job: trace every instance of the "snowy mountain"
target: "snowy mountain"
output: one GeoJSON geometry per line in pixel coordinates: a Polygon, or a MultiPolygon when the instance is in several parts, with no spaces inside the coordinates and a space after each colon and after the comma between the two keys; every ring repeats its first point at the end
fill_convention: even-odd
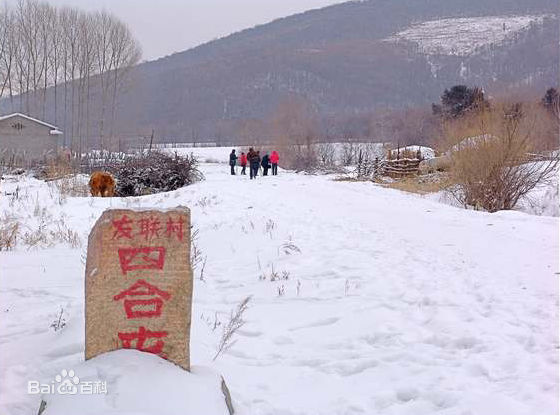
{"type": "MultiPolygon", "coordinates": [[[[219,142],[247,136],[247,127],[269,119],[286,97],[297,95],[306,101],[317,115],[321,133],[336,136],[348,135],[366,137],[368,133],[363,126],[375,110],[427,105],[437,101],[443,90],[459,83],[482,86],[490,94],[524,86],[541,95],[548,88],[557,84],[560,58],[558,46],[559,30],[556,0],[372,0],[338,4],[276,20],[155,61],[141,64],[134,69],[128,88],[120,100],[118,129],[125,138],[149,135],[154,128],[159,139],[181,142],[204,140],[219,142]]],[[[258,136],[263,133],[257,128],[251,134],[258,136]]],[[[100,111],[94,103],[88,110],[100,111]]],[[[97,131],[98,125],[92,125],[89,131],[97,131]]]]}

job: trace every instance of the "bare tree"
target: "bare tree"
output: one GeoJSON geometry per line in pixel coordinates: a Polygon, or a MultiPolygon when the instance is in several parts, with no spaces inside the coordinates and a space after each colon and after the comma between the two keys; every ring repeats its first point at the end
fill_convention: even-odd
{"type": "Polygon", "coordinates": [[[73,150],[77,149],[74,140],[75,108],[75,83],[79,50],[78,41],[78,27],[79,13],[76,9],[70,8],[65,8],[61,10],[61,20],[63,31],[63,39],[64,57],[65,61],[64,66],[65,112],[65,127],[66,132],[70,137],[70,145],[73,150]],[[66,121],[68,115],[70,119],[70,129],[66,121]],[[69,101],[70,108],[68,111],[68,102],[69,101]]]}
{"type": "Polygon", "coordinates": [[[10,99],[13,96],[11,86],[13,63],[14,62],[15,44],[14,27],[12,15],[7,7],[6,3],[3,10],[0,13],[0,98],[4,97],[6,89],[8,89],[10,93],[10,99]]]}
{"type": "Polygon", "coordinates": [[[120,20],[114,19],[112,26],[111,37],[112,44],[111,47],[114,58],[112,74],[113,74],[112,102],[111,113],[111,138],[114,139],[114,135],[116,119],[118,93],[123,86],[131,67],[139,61],[141,54],[141,49],[138,43],[133,37],[127,25],[120,20]]]}
{"type": "Polygon", "coordinates": [[[318,134],[318,122],[316,114],[311,104],[302,97],[292,95],[280,103],[275,112],[272,119],[272,123],[276,145],[284,155],[283,162],[286,167],[297,170],[309,170],[314,169],[317,165],[318,159],[316,150],[314,144],[316,143],[318,134]]]}
{"type": "Polygon", "coordinates": [[[140,57],[140,48],[127,26],[113,15],[106,12],[82,12],[70,7],[57,7],[35,0],[20,0],[11,8],[6,3],[0,13],[0,98],[9,94],[13,109],[15,98],[20,110],[34,116],[46,118],[53,113],[49,108],[51,95],[54,108],[54,123],[59,123],[59,84],[63,82],[63,128],[65,132],[65,144],[70,144],[73,150],[81,153],[85,142],[91,140],[91,125],[97,125],[102,149],[106,145],[107,115],[111,118],[111,137],[114,133],[118,97],[128,78],[130,68],[137,63],[140,57]],[[92,89],[100,87],[100,94],[92,94],[92,89]]]}
{"type": "Polygon", "coordinates": [[[62,43],[63,37],[62,21],[61,16],[56,9],[52,8],[48,14],[48,24],[51,30],[50,35],[50,45],[48,58],[49,62],[48,66],[51,72],[54,100],[54,121],[55,125],[58,124],[58,87],[60,72],[64,70],[63,47],[62,43]]]}

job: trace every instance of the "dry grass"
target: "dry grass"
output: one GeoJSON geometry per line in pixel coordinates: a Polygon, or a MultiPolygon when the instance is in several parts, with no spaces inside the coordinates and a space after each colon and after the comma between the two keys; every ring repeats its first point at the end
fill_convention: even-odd
{"type": "Polygon", "coordinates": [[[411,193],[422,194],[434,193],[446,189],[450,183],[448,178],[446,175],[438,174],[431,175],[408,177],[389,183],[383,183],[384,187],[395,189],[411,193]]]}
{"type": "Polygon", "coordinates": [[[369,179],[363,179],[352,176],[348,175],[350,176],[342,176],[336,177],[333,179],[331,180],[338,182],[358,182],[369,181],[369,179]]]}
{"type": "Polygon", "coordinates": [[[21,233],[20,236],[21,241],[28,249],[35,248],[46,248],[54,246],[58,244],[64,244],[75,249],[81,247],[82,243],[81,239],[78,233],[68,228],[65,222],[61,219],[53,223],[49,223],[41,222],[37,228],[21,233]]]}
{"type": "Polygon", "coordinates": [[[74,230],[70,229],[64,218],[55,219],[46,207],[40,205],[38,200],[34,203],[33,212],[29,211],[27,217],[18,217],[5,215],[0,221],[0,251],[5,250],[11,250],[21,246],[30,249],[39,249],[51,247],[59,244],[63,244],[73,248],[79,248],[83,244],[80,235],[74,230]]]}
{"type": "Polygon", "coordinates": [[[216,353],[212,359],[215,360],[222,354],[231,348],[235,343],[234,337],[237,331],[245,325],[245,321],[243,316],[248,307],[248,304],[251,299],[251,295],[241,300],[234,313],[233,309],[230,313],[229,320],[223,328],[222,335],[218,344],[216,353]]]}
{"type": "Polygon", "coordinates": [[[89,188],[87,182],[87,178],[84,176],[73,174],[71,174],[49,182],[49,188],[58,190],[59,202],[65,201],[67,197],[86,197],[90,195],[89,188]]]}
{"type": "Polygon", "coordinates": [[[62,156],[60,156],[50,161],[46,168],[44,170],[44,177],[46,181],[56,180],[76,173],[76,169],[74,168],[69,160],[62,156]]]}
{"type": "Polygon", "coordinates": [[[559,160],[557,154],[535,163],[535,156],[540,156],[538,151],[543,148],[539,141],[541,117],[539,112],[535,111],[533,107],[524,107],[521,103],[495,105],[492,109],[481,112],[469,118],[455,122],[446,130],[451,140],[457,142],[451,154],[451,178],[454,185],[452,195],[461,204],[492,212],[511,209],[535,187],[550,180],[556,173],[559,160]]]}
{"type": "Polygon", "coordinates": [[[19,223],[15,222],[16,223],[7,223],[0,225],[0,251],[6,250],[12,250],[15,246],[17,242],[18,233],[19,229],[19,223]]]}

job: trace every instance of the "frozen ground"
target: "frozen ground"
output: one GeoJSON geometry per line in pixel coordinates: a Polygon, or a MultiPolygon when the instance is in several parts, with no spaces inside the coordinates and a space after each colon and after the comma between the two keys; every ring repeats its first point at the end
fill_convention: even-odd
{"type": "Polygon", "coordinates": [[[451,18],[429,21],[411,25],[410,27],[388,38],[389,41],[405,40],[417,43],[425,54],[453,55],[464,56],[472,54],[478,47],[494,44],[499,44],[519,31],[529,27],[531,23],[541,23],[544,15],[526,15],[524,16],[489,16],[465,18],[451,18]]]}
{"type": "MultiPolygon", "coordinates": [[[[251,181],[247,177],[229,176],[225,164],[203,164],[206,181],[173,192],[139,198],[122,199],[60,198],[55,187],[32,179],[1,182],[0,220],[21,221],[24,231],[33,232],[40,226],[57,236],[56,228],[75,230],[83,242],[104,208],[188,205],[192,210],[193,225],[200,231],[197,245],[208,258],[202,282],[199,268],[195,272],[191,363],[225,375],[239,414],[500,415],[557,415],[558,409],[558,218],[514,212],[485,213],[464,210],[369,183],[337,182],[330,176],[312,176],[287,173],[251,181]],[[237,342],[227,353],[213,361],[222,326],[238,303],[249,294],[252,298],[244,319],[248,322],[236,336],[237,342]],[[269,281],[272,266],[277,274],[290,273],[287,280],[269,281]],[[3,195],[19,186],[18,198],[3,195]]],[[[27,380],[51,381],[63,368],[82,370],[84,342],[84,247],[72,248],[67,243],[48,248],[27,248],[23,243],[13,251],[0,253],[0,415],[36,415],[40,397],[27,394],[27,380]],[[56,332],[50,327],[62,307],[66,326],[56,332]]],[[[118,405],[121,389],[109,389],[106,405],[118,405]]],[[[139,398],[152,405],[155,396],[145,391],[139,398]]],[[[148,411],[142,414],[165,415],[174,411],[148,411]]],[[[171,385],[179,381],[171,374],[164,376],[171,385]]]]}

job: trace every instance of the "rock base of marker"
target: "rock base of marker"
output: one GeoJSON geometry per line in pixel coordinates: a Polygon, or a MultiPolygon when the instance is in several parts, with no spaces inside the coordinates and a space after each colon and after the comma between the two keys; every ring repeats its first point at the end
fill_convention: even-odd
{"type": "Polygon", "coordinates": [[[111,413],[138,413],[154,415],[230,415],[234,407],[229,408],[223,390],[223,378],[209,368],[192,366],[189,373],[178,366],[162,359],[155,355],[134,350],[123,349],[102,354],[72,368],[75,374],[79,379],[78,388],[87,382],[106,382],[106,394],[85,394],[81,393],[69,394],[44,395],[42,398],[46,404],[42,415],[67,415],[71,414],[96,415],[111,413]]]}

